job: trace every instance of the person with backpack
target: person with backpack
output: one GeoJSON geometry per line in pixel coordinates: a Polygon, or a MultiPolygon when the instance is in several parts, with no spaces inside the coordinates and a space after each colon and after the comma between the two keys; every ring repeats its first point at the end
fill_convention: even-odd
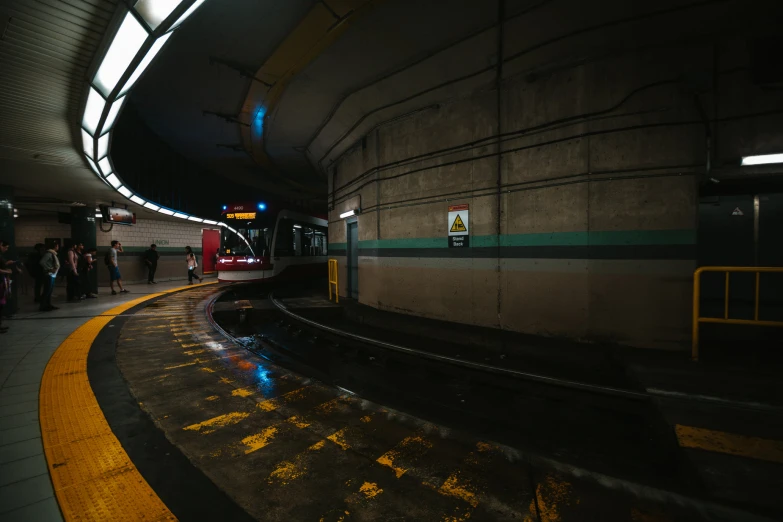
{"type": "Polygon", "coordinates": [[[186,246],[186,256],[188,268],[188,280],[190,285],[194,284],[193,283],[193,278],[197,278],[201,284],[202,278],[198,276],[195,272],[195,270],[198,266],[197,259],[190,246],[186,246]]]}
{"type": "Polygon", "coordinates": [[[114,239],[111,243],[111,247],[104,260],[109,270],[110,276],[111,295],[117,295],[117,291],[114,290],[114,283],[116,282],[120,290],[120,293],[129,293],[128,289],[124,289],[118,264],[118,253],[123,252],[122,246],[120,242],[114,239]]]}

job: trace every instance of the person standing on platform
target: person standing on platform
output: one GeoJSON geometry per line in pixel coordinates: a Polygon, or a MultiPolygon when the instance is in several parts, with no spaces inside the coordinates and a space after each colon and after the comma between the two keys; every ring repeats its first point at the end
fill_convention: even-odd
{"type": "Polygon", "coordinates": [[[160,255],[156,249],[156,244],[151,244],[149,249],[145,251],[144,257],[145,263],[148,269],[148,284],[157,284],[154,278],[157,267],[158,262],[160,255]]]}
{"type": "Polygon", "coordinates": [[[111,241],[111,248],[107,255],[106,259],[110,274],[110,279],[111,295],[118,295],[114,288],[115,281],[120,289],[120,293],[128,293],[128,289],[124,289],[118,264],[118,253],[123,252],[122,244],[116,240],[111,241]]]}
{"type": "Polygon", "coordinates": [[[81,288],[80,291],[85,298],[97,298],[96,294],[92,292],[90,277],[91,272],[94,268],[94,263],[97,256],[97,252],[95,248],[85,249],[84,254],[81,259],[79,267],[81,288]]]}
{"type": "Polygon", "coordinates": [[[11,278],[13,271],[12,266],[14,262],[5,260],[3,256],[11,245],[5,241],[0,241],[0,334],[6,333],[8,331],[8,327],[2,327],[3,308],[11,296],[11,278]]]}
{"type": "Polygon", "coordinates": [[[190,246],[186,246],[186,256],[188,268],[188,280],[190,285],[194,284],[193,283],[193,278],[197,278],[202,283],[202,278],[198,276],[195,272],[195,270],[198,266],[197,259],[190,246]]]}
{"type": "Polygon", "coordinates": [[[67,252],[66,266],[67,270],[67,298],[68,302],[74,302],[82,299],[79,265],[82,257],[82,251],[85,246],[81,243],[76,243],[67,252]]]}
{"type": "Polygon", "coordinates": [[[34,252],[29,254],[25,263],[29,274],[34,280],[34,303],[40,303],[42,293],[44,284],[44,273],[40,263],[45,250],[43,243],[37,243],[34,248],[34,252]]]}
{"type": "Polygon", "coordinates": [[[42,257],[40,264],[42,268],[44,276],[44,281],[43,292],[40,303],[40,311],[49,311],[59,309],[51,304],[51,299],[57,275],[60,268],[60,263],[58,257],[59,243],[51,240],[47,246],[49,247],[42,257]]]}

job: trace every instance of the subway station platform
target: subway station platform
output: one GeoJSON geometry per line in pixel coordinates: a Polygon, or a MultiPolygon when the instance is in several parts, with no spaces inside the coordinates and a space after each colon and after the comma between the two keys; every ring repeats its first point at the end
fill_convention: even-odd
{"type": "Polygon", "coordinates": [[[495,374],[483,379],[496,382],[491,388],[470,368],[414,359],[420,370],[409,371],[413,354],[397,355],[297,323],[274,304],[320,320],[340,310],[319,295],[270,299],[267,293],[221,284],[130,288],[133,293],[69,305],[44,316],[22,310],[10,323],[11,332],[3,337],[3,375],[0,440],[0,503],[2,520],[516,520],[539,521],[600,520],[621,521],[776,520],[782,511],[776,493],[783,457],[780,411],[765,409],[763,426],[750,408],[642,401],[629,397],[586,398],[586,390],[553,391],[541,383],[520,383],[495,374]]]}

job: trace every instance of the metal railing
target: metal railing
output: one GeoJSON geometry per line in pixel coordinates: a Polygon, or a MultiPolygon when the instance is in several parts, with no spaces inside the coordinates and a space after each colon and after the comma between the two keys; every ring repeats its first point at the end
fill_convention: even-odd
{"type": "Polygon", "coordinates": [[[717,323],[726,324],[783,327],[783,321],[759,320],[760,273],[783,273],[783,267],[738,267],[706,266],[696,269],[694,273],[693,294],[692,345],[692,361],[698,361],[699,353],[699,323],[717,323]],[[728,317],[729,306],[730,272],[745,273],[755,273],[754,312],[753,319],[733,319],[728,317]],[[705,272],[725,272],[724,305],[724,317],[700,317],[701,275],[705,272]]]}
{"type": "Polygon", "coordinates": [[[331,302],[332,296],[332,285],[334,285],[334,290],[335,302],[339,304],[338,277],[338,267],[336,259],[328,259],[328,273],[329,299],[331,302]]]}

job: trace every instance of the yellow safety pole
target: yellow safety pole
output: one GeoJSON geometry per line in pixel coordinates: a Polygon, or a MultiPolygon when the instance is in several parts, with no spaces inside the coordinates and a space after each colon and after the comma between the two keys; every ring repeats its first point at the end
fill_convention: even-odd
{"type": "Polygon", "coordinates": [[[729,294],[730,272],[726,270],[725,277],[725,286],[724,309],[724,319],[728,319],[729,299],[729,294]]]}
{"type": "Polygon", "coordinates": [[[756,271],[755,292],[755,301],[754,320],[758,321],[759,310],[760,282],[760,272],[756,271]]]}
{"type": "Polygon", "coordinates": [[[692,338],[692,361],[698,361],[699,339],[699,325],[700,303],[700,277],[702,272],[702,268],[698,268],[694,273],[693,295],[692,338]]]}

